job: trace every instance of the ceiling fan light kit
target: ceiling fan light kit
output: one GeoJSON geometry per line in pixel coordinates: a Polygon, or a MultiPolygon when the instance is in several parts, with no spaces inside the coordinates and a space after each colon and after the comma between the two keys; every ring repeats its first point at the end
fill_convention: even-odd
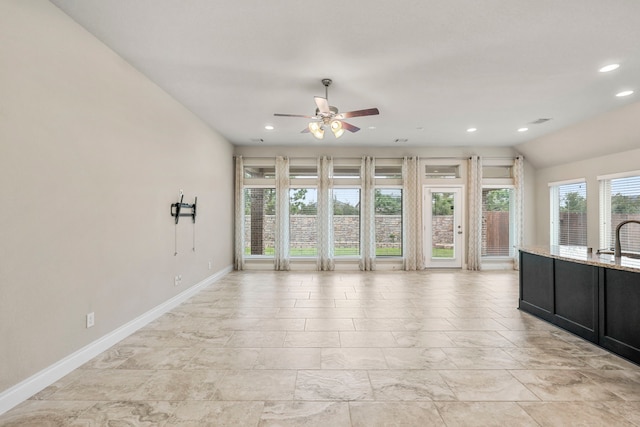
{"type": "Polygon", "coordinates": [[[316,139],[323,139],[324,135],[324,130],[322,125],[317,122],[310,122],[308,126],[308,129],[316,139]]]}
{"type": "Polygon", "coordinates": [[[340,138],[346,129],[353,133],[357,132],[361,129],[345,121],[342,119],[353,117],[359,117],[379,114],[379,110],[376,108],[352,111],[344,113],[340,113],[337,107],[329,105],[328,96],[328,87],[333,83],[331,79],[326,78],[321,80],[325,88],[325,97],[314,97],[316,107],[315,116],[311,116],[290,114],[281,114],[277,113],[273,116],[290,117],[299,117],[308,118],[312,120],[308,125],[301,133],[310,133],[317,139],[323,139],[326,126],[328,126],[336,138],[340,138]]]}

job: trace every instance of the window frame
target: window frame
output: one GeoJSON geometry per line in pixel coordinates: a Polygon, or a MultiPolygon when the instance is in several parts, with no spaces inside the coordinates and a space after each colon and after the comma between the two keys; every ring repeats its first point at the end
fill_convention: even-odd
{"type": "Polygon", "coordinates": [[[334,212],[334,204],[331,205],[331,219],[332,229],[331,233],[332,239],[330,243],[333,249],[334,258],[337,259],[360,258],[362,254],[362,200],[363,196],[362,191],[362,186],[350,185],[343,184],[345,185],[334,185],[331,189],[331,199],[334,200],[334,194],[335,190],[357,190],[359,198],[358,203],[358,224],[357,228],[358,232],[358,251],[356,254],[336,255],[337,246],[336,248],[336,230],[335,226],[336,222],[336,216],[334,212]]]}
{"type": "MultiPolygon", "coordinates": [[[[499,256],[481,255],[482,259],[486,261],[499,261],[512,259],[515,254],[515,250],[514,246],[515,242],[516,221],[515,214],[515,184],[509,184],[504,185],[498,184],[482,184],[482,190],[489,189],[487,190],[496,189],[506,189],[510,190],[509,205],[509,254],[499,256]]],[[[490,178],[489,180],[494,180],[490,178]]],[[[484,213],[483,209],[482,213],[484,213]]]]}
{"type": "Polygon", "coordinates": [[[289,258],[299,260],[302,259],[314,259],[318,256],[319,250],[318,222],[320,220],[318,214],[317,210],[318,208],[317,204],[318,196],[318,185],[313,185],[308,184],[306,185],[289,186],[288,190],[289,204],[288,202],[289,210],[289,221],[288,225],[289,229],[289,241],[287,242],[289,250],[289,258]],[[311,255],[293,255],[292,249],[291,229],[291,225],[292,219],[295,215],[290,214],[291,204],[291,192],[294,190],[301,190],[299,189],[316,190],[316,232],[315,249],[315,253],[311,255]]]}
{"type": "MultiPolygon", "coordinates": [[[[405,200],[404,189],[402,185],[380,185],[376,184],[374,188],[374,222],[373,226],[375,229],[375,219],[376,215],[375,210],[375,190],[400,190],[400,201],[401,205],[400,210],[400,255],[377,255],[378,247],[378,240],[374,238],[374,250],[376,253],[375,257],[378,259],[401,259],[404,255],[404,214],[405,200]]],[[[377,233],[374,232],[374,236],[377,237],[377,233]]],[[[393,179],[394,182],[398,180],[393,179]]]]}
{"type": "MultiPolygon", "coordinates": [[[[578,178],[574,179],[553,182],[549,182],[548,185],[550,190],[549,194],[550,200],[550,246],[577,247],[586,247],[588,243],[588,228],[586,220],[585,222],[584,233],[585,245],[560,245],[560,187],[578,184],[583,184],[585,188],[585,205],[588,205],[587,192],[587,182],[586,178],[578,178]]],[[[585,208],[585,214],[586,216],[589,210],[585,208]]]]}
{"type": "MultiPolygon", "coordinates": [[[[273,186],[264,184],[254,184],[244,185],[242,191],[256,189],[271,189],[275,192],[274,196],[276,199],[276,207],[277,205],[277,192],[275,186],[275,182],[273,186]]],[[[245,259],[273,259],[275,255],[275,250],[274,255],[260,254],[244,254],[245,259]]],[[[243,234],[243,252],[246,248],[246,244],[245,237],[243,234]]],[[[243,214],[243,219],[244,217],[246,222],[246,214],[243,214]]],[[[275,239],[274,241],[274,249],[275,247],[275,239]]],[[[274,215],[274,222],[275,220],[275,212],[274,215]]]]}
{"type": "Polygon", "coordinates": [[[640,178],[640,170],[623,172],[597,176],[599,187],[599,247],[605,249],[613,249],[613,243],[612,202],[612,196],[611,181],[618,179],[633,178],[640,178]]]}

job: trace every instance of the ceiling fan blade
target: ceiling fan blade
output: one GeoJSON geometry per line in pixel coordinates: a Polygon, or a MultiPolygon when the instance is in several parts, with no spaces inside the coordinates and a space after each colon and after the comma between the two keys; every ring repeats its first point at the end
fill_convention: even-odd
{"type": "Polygon", "coordinates": [[[341,121],[342,124],[342,128],[354,133],[360,130],[358,127],[343,121],[341,121]]]}
{"type": "Polygon", "coordinates": [[[368,108],[370,109],[366,109],[340,113],[337,117],[342,119],[343,118],[362,117],[360,116],[378,115],[380,111],[376,108],[368,108]]]}
{"type": "Polygon", "coordinates": [[[296,117],[307,118],[312,119],[316,117],[312,116],[304,115],[288,114],[274,113],[274,116],[287,117],[296,117]]]}
{"type": "Polygon", "coordinates": [[[329,114],[331,113],[329,106],[328,100],[325,98],[315,96],[317,97],[314,97],[315,102],[320,113],[329,114]]]}

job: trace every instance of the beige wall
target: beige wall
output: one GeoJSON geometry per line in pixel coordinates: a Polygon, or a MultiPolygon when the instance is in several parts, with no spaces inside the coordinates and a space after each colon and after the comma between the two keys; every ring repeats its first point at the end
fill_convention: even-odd
{"type": "Polygon", "coordinates": [[[0,248],[0,393],[233,263],[233,149],[231,145],[47,1],[3,0],[0,4],[0,248]],[[174,256],[174,226],[169,211],[182,188],[189,203],[195,195],[199,196],[195,252],[191,251],[193,225],[184,217],[178,228],[179,255],[174,256]],[[85,329],[85,314],[95,311],[96,327],[85,329]],[[174,287],[174,275],[183,276],[182,285],[174,287]]]}
{"type": "Polygon", "coordinates": [[[536,181],[535,196],[537,201],[535,215],[537,220],[535,244],[548,245],[550,240],[550,231],[549,220],[550,216],[549,183],[560,181],[585,178],[587,186],[587,245],[594,248],[599,248],[599,184],[596,176],[623,172],[640,170],[640,149],[636,149],[619,153],[564,164],[538,170],[536,174],[536,181]]]}

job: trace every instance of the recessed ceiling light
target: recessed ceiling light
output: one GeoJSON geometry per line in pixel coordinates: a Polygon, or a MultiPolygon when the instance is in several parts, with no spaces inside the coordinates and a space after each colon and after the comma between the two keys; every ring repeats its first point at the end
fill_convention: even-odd
{"type": "Polygon", "coordinates": [[[373,130],[377,129],[376,128],[376,126],[369,126],[368,129],[373,130]]]}
{"type": "Polygon", "coordinates": [[[628,96],[634,93],[634,91],[632,90],[626,90],[628,91],[623,91],[616,94],[617,97],[623,97],[628,96]]]}
{"type": "Polygon", "coordinates": [[[618,64],[610,64],[598,69],[600,70],[598,71],[603,73],[612,71],[618,68],[619,68],[620,65],[618,64]]]}
{"type": "Polygon", "coordinates": [[[274,126],[272,125],[266,125],[265,128],[267,130],[274,130],[274,126]]]}
{"type": "Polygon", "coordinates": [[[524,132],[528,131],[528,128],[524,127],[520,128],[519,127],[518,132],[524,132]]]}
{"type": "Polygon", "coordinates": [[[469,128],[468,127],[467,132],[472,133],[477,131],[477,128],[475,128],[471,127],[473,128],[469,128]]]}

